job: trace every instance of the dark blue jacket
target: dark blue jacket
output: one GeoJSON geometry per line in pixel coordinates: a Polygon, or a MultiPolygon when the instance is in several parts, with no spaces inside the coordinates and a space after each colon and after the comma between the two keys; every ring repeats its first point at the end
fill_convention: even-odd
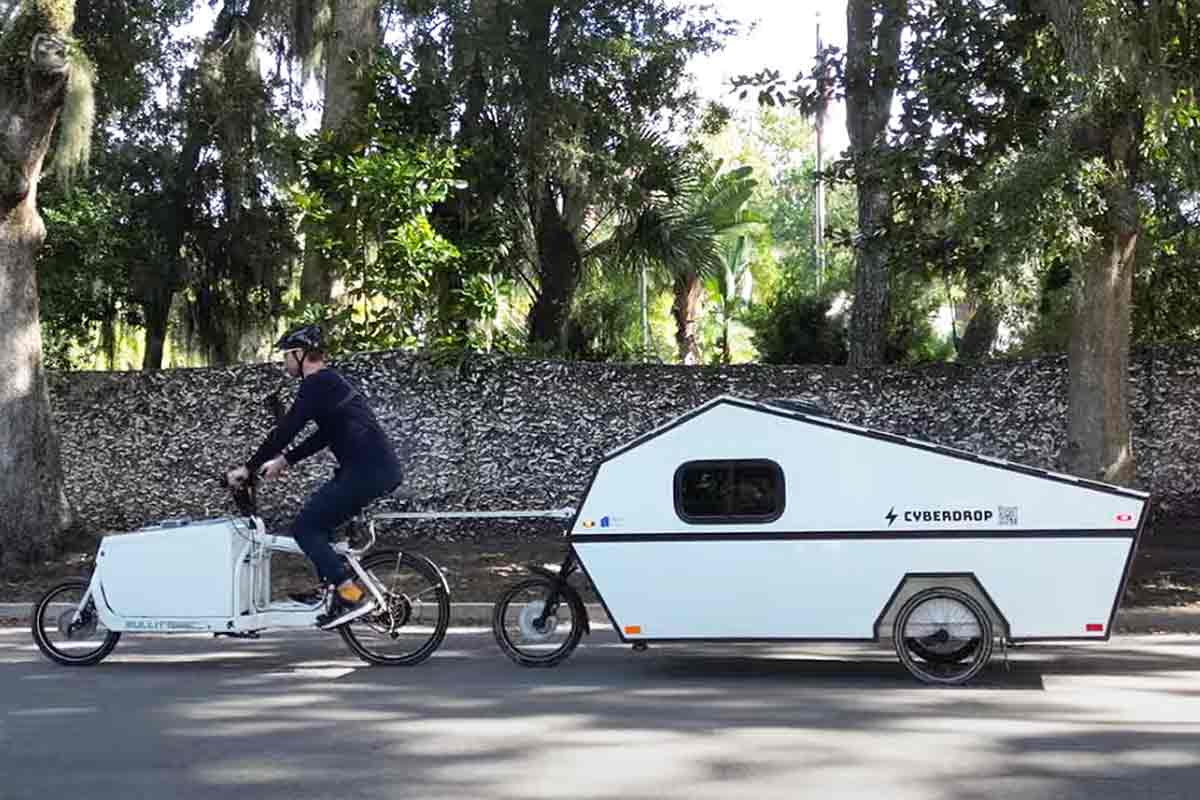
{"type": "Polygon", "coordinates": [[[368,474],[381,480],[392,478],[398,483],[401,477],[400,466],[391,442],[361,394],[337,372],[329,368],[324,368],[303,378],[295,402],[246,465],[253,475],[267,460],[281,453],[310,421],[316,422],[317,430],[303,442],[285,453],[286,460],[293,465],[327,447],[331,449],[342,469],[355,474],[368,474]]]}

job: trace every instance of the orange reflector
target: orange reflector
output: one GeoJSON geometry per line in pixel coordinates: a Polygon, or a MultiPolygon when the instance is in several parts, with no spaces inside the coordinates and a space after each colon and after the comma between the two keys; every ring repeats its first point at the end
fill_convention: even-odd
{"type": "Polygon", "coordinates": [[[1104,624],[1096,624],[1086,624],[1086,632],[1103,632],[1104,628],[1104,624]]]}
{"type": "Polygon", "coordinates": [[[624,630],[626,634],[631,634],[636,635],[642,633],[642,629],[640,625],[631,625],[629,626],[625,626],[624,630]]]}

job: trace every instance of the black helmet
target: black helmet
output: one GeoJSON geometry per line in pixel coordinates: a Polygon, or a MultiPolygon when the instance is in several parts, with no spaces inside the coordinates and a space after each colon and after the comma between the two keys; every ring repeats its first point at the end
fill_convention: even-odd
{"type": "Polygon", "coordinates": [[[308,352],[322,349],[322,331],[319,325],[312,324],[300,328],[284,335],[275,345],[275,349],[284,351],[298,349],[308,352]]]}

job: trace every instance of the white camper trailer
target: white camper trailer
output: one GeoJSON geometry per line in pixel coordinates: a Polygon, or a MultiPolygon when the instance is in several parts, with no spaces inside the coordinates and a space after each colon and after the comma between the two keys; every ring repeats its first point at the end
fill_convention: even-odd
{"type": "Polygon", "coordinates": [[[1149,495],[842,423],[802,405],[722,397],[608,454],[598,467],[569,531],[571,544],[619,635],[627,642],[715,640],[744,641],[774,640],[891,641],[905,666],[921,680],[940,683],[965,683],[987,664],[995,640],[1012,643],[1046,640],[1108,639],[1148,508],[1149,495]]]}

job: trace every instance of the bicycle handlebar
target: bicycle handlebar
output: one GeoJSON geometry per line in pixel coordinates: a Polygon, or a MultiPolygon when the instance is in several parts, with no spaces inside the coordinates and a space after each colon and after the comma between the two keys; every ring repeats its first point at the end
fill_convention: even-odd
{"type": "Polygon", "coordinates": [[[258,476],[252,474],[240,487],[228,483],[227,475],[223,474],[218,478],[221,486],[231,492],[236,507],[242,516],[253,516],[257,514],[257,490],[258,476]]]}

